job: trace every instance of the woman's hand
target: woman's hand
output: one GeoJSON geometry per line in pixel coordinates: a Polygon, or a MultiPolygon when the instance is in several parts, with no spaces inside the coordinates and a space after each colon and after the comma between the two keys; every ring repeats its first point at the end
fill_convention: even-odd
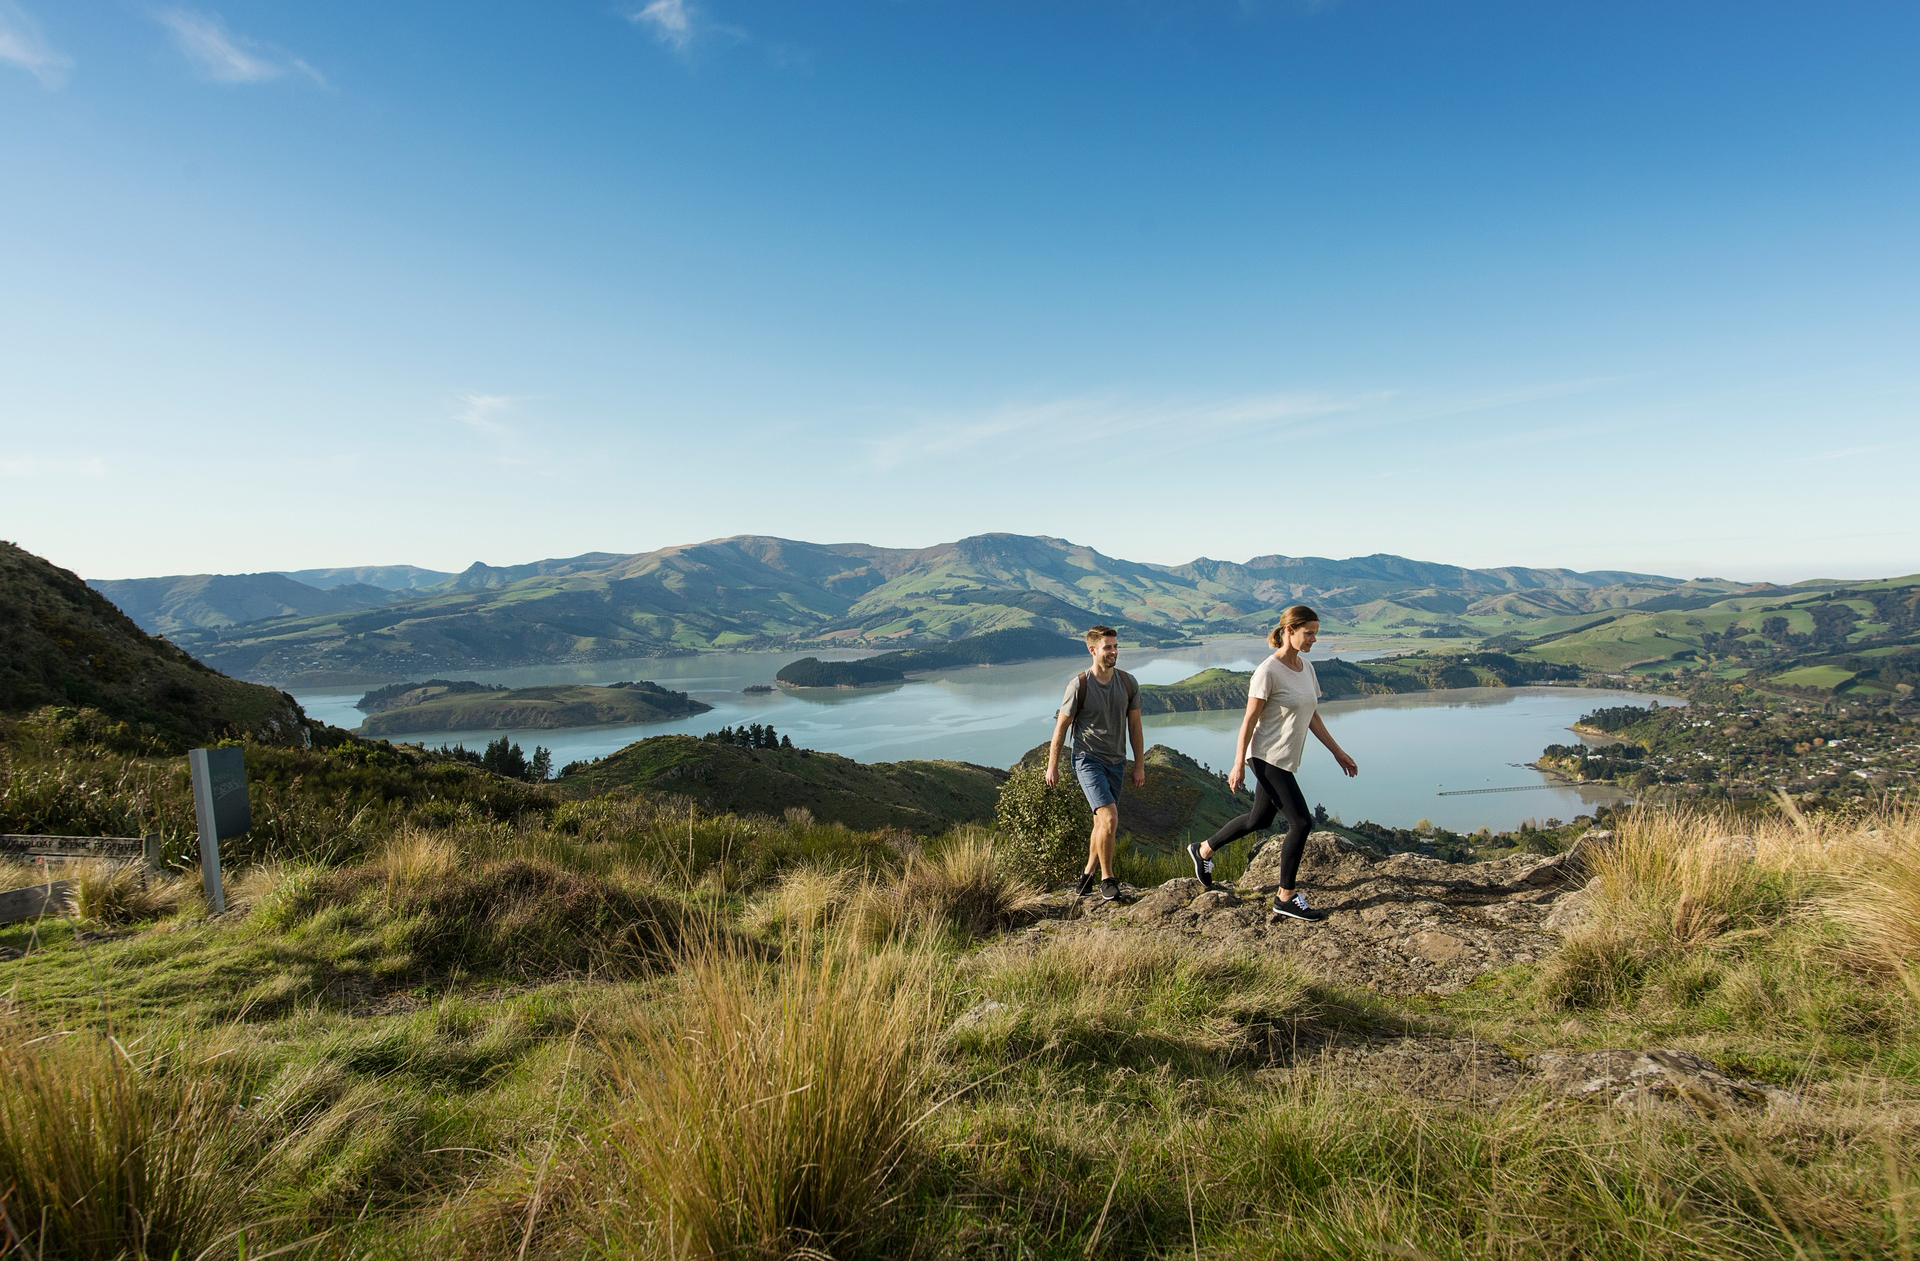
{"type": "Polygon", "coordinates": [[[1336,761],[1346,776],[1351,777],[1357,776],[1358,771],[1357,762],[1342,750],[1335,749],[1334,754],[1336,761]]]}
{"type": "Polygon", "coordinates": [[[1229,773],[1228,780],[1230,791],[1237,794],[1243,787],[1245,776],[1245,767],[1243,762],[1236,762],[1229,773]]]}

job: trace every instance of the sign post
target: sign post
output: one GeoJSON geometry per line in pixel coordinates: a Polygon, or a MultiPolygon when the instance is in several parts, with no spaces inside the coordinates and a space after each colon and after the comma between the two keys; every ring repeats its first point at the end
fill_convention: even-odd
{"type": "Polygon", "coordinates": [[[237,748],[211,750],[202,748],[188,751],[198,824],[203,881],[210,912],[218,915],[226,910],[218,842],[245,834],[251,827],[249,798],[245,778],[243,751],[237,748]]]}

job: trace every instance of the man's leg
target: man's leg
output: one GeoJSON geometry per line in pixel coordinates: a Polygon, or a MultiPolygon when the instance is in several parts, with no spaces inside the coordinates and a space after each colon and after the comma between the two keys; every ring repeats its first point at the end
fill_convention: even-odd
{"type": "Polygon", "coordinates": [[[1089,859],[1085,870],[1090,873],[1098,868],[1102,879],[1112,878],[1117,834],[1118,804],[1108,804],[1094,811],[1090,843],[1089,859]]]}

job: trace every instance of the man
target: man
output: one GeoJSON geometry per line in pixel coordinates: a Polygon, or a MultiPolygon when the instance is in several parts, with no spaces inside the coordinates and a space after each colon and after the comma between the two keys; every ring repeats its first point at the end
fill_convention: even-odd
{"type": "Polygon", "coordinates": [[[1072,770],[1094,814],[1088,861],[1077,887],[1077,896],[1086,897],[1093,889],[1097,864],[1101,896],[1109,901],[1119,897],[1119,884],[1112,874],[1118,828],[1118,798],[1126,768],[1126,741],[1130,739],[1133,752],[1132,785],[1141,788],[1145,783],[1144,742],[1137,682],[1131,675],[1116,668],[1118,653],[1117,633],[1110,627],[1094,626],[1084,636],[1093,665],[1068,684],[1051,739],[1045,781],[1050,788],[1059,782],[1059,755],[1068,729],[1073,732],[1072,770]]]}

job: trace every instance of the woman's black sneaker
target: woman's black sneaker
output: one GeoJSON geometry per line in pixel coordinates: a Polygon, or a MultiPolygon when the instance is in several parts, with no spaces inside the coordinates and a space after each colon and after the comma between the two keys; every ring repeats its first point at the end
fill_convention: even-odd
{"type": "Polygon", "coordinates": [[[1196,876],[1207,890],[1220,887],[1213,879],[1214,864],[1211,858],[1203,857],[1200,852],[1201,842],[1196,841],[1186,847],[1196,876]]]}
{"type": "Polygon", "coordinates": [[[1117,900],[1120,896],[1120,885],[1116,879],[1109,877],[1100,881],[1100,889],[1101,897],[1106,900],[1117,900]]]}
{"type": "Polygon", "coordinates": [[[1095,878],[1092,872],[1084,872],[1079,878],[1076,888],[1076,897],[1084,898],[1090,895],[1094,888],[1095,878]]]}
{"type": "Polygon", "coordinates": [[[1291,899],[1283,900],[1276,895],[1271,910],[1274,915],[1310,922],[1319,922],[1326,918],[1324,912],[1310,908],[1303,891],[1297,891],[1291,899]]]}

